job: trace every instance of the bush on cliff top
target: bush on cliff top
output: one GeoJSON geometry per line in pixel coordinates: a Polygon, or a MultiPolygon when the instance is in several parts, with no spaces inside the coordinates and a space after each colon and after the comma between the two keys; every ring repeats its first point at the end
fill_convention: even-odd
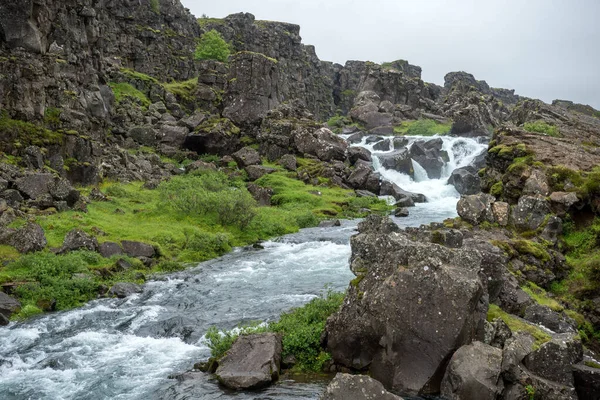
{"type": "Polygon", "coordinates": [[[220,33],[213,29],[203,34],[199,41],[194,56],[196,60],[202,60],[211,59],[223,62],[227,62],[231,51],[230,46],[222,37],[220,33]]]}

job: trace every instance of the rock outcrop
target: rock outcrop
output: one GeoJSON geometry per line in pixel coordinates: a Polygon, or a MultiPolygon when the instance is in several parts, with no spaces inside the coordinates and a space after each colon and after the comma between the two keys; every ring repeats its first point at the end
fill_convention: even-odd
{"type": "Polygon", "coordinates": [[[339,372],[329,384],[325,392],[321,397],[321,400],[346,400],[350,399],[355,400],[402,400],[402,398],[391,393],[384,389],[383,385],[379,382],[366,375],[352,375],[339,372]]]}
{"type": "Polygon", "coordinates": [[[282,346],[281,341],[281,336],[273,333],[264,333],[266,334],[243,335],[239,336],[225,356],[219,362],[219,366],[215,373],[220,383],[231,389],[238,390],[256,389],[270,384],[279,378],[282,346]]]}

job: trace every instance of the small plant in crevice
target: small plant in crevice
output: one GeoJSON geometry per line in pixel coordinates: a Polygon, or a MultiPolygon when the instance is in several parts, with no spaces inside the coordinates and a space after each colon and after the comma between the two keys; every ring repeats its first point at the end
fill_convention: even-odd
{"type": "Polygon", "coordinates": [[[206,60],[210,59],[225,62],[227,61],[231,52],[230,45],[226,42],[218,31],[213,29],[205,33],[204,33],[198,42],[194,55],[195,60],[206,60]]]}

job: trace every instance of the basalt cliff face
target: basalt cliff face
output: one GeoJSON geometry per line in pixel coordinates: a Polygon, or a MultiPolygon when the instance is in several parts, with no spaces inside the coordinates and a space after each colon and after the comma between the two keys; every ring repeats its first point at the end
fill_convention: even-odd
{"type": "MultiPolygon", "coordinates": [[[[600,327],[600,285],[598,264],[600,193],[600,111],[560,99],[551,104],[515,95],[513,90],[493,88],[465,72],[450,72],[443,87],[422,81],[420,68],[402,60],[381,64],[354,60],[341,65],[319,60],[313,47],[302,44],[299,25],[257,20],[251,14],[239,13],[220,19],[194,17],[176,0],[22,0],[4,0],[0,6],[0,242],[24,253],[44,249],[48,243],[40,227],[32,223],[18,229],[6,228],[16,219],[74,209],[83,211],[89,199],[105,199],[97,189],[84,196],[74,186],[93,186],[104,180],[143,181],[151,188],[183,171],[171,161],[196,161],[187,169],[228,167],[232,162],[245,171],[251,192],[261,204],[269,204],[273,191],[251,183],[272,170],[261,158],[278,163],[304,183],[337,185],[367,196],[390,194],[407,204],[425,200],[383,181],[372,168],[370,152],[350,145],[336,133],[354,134],[347,141],[353,144],[367,136],[402,134],[417,121],[446,126],[450,135],[480,137],[490,141],[489,150],[475,164],[453,174],[451,182],[464,195],[457,206],[460,218],[417,230],[401,231],[389,221],[375,218],[363,223],[352,241],[351,269],[357,276],[340,311],[329,320],[322,344],[333,355],[331,370],[368,372],[392,391],[443,395],[455,399],[472,399],[476,391],[490,398],[517,399],[535,392],[543,398],[598,398],[597,373],[589,367],[593,354],[583,352],[582,343],[596,350],[600,327]],[[217,31],[233,50],[227,62],[194,59],[198,38],[212,30],[217,31]],[[310,168],[297,166],[295,155],[310,160],[310,168]],[[213,155],[214,164],[197,160],[204,154],[213,155]],[[539,330],[539,322],[553,331],[539,330]]],[[[411,173],[414,157],[430,172],[444,155],[440,143],[419,144],[382,160],[401,172],[411,173]]],[[[98,247],[94,239],[76,231],[69,240],[73,248],[98,247]]],[[[9,297],[3,294],[0,322],[5,323],[16,308],[9,297]]],[[[148,260],[156,255],[138,243],[144,251],[132,253],[148,260]]]]}

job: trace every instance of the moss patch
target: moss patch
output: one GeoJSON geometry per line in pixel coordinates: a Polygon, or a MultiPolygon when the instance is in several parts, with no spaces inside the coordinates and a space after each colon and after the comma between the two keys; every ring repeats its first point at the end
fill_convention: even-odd
{"type": "Polygon", "coordinates": [[[147,108],[151,103],[147,96],[143,93],[128,83],[118,83],[110,82],[109,85],[113,91],[117,103],[121,103],[127,98],[133,99],[133,100],[138,102],[143,107],[147,108]]]}
{"type": "Polygon", "coordinates": [[[501,318],[513,332],[526,332],[532,335],[535,340],[533,347],[534,350],[539,348],[543,344],[551,340],[551,336],[540,328],[528,323],[513,315],[507,313],[495,304],[490,304],[488,310],[487,319],[490,323],[497,318],[501,318]]]}

